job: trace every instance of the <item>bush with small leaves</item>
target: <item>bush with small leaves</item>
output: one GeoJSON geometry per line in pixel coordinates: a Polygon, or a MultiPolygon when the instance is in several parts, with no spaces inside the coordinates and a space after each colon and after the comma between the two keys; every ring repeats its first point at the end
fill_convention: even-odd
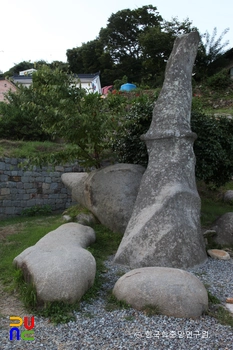
{"type": "Polygon", "coordinates": [[[228,70],[224,69],[219,72],[209,77],[206,81],[206,85],[212,89],[220,91],[225,89],[231,86],[232,82],[228,70]]]}
{"type": "MultiPolygon", "coordinates": [[[[194,150],[196,157],[196,177],[200,180],[204,180],[207,184],[211,184],[218,187],[231,180],[233,175],[233,120],[223,116],[221,117],[207,116],[199,110],[192,111],[191,122],[191,130],[196,133],[198,137],[194,144],[194,150]]],[[[122,162],[140,164],[146,166],[148,161],[147,150],[144,142],[140,140],[140,136],[145,133],[149,129],[152,117],[153,104],[153,99],[143,95],[131,101],[126,114],[125,119],[121,124],[121,126],[115,136],[113,143],[113,148],[117,156],[118,161],[122,162]]]]}

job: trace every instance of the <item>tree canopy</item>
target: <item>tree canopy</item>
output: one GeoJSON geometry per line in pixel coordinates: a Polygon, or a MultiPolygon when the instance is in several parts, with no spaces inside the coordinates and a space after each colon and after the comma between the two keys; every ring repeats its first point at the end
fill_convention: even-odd
{"type": "MultiPolygon", "coordinates": [[[[35,67],[36,68],[42,64],[46,64],[53,69],[58,68],[63,71],[71,73],[95,73],[100,72],[102,86],[111,85],[116,81],[120,81],[126,75],[129,82],[134,83],[138,86],[154,88],[162,85],[166,63],[171,52],[176,36],[194,31],[200,31],[193,25],[191,20],[187,18],[181,21],[176,17],[169,20],[163,19],[155,6],[149,5],[133,9],[124,9],[112,14],[109,18],[105,27],[101,28],[96,38],[81,45],[82,46],[67,49],[67,63],[56,61],[49,64],[44,61],[40,61],[35,63],[25,61],[17,64],[3,75],[11,76],[19,73],[19,71],[35,67]]],[[[224,54],[228,42],[223,42],[223,37],[229,31],[226,28],[218,38],[217,33],[217,29],[215,27],[211,36],[207,30],[204,34],[199,33],[201,38],[198,52],[194,68],[195,75],[194,78],[198,82],[215,73],[218,69],[223,67],[227,59],[224,54]]]]}
{"type": "Polygon", "coordinates": [[[9,71],[4,72],[4,76],[10,77],[16,75],[18,75],[20,71],[28,70],[29,69],[33,68],[37,69],[41,66],[46,65],[52,68],[53,69],[58,68],[64,71],[68,71],[68,64],[60,61],[54,61],[51,63],[47,63],[47,62],[43,60],[40,60],[35,62],[27,61],[23,61],[19,63],[16,64],[8,70],[9,71]]]}
{"type": "MultiPolygon", "coordinates": [[[[55,164],[74,159],[78,159],[85,166],[91,166],[100,167],[102,161],[106,154],[106,149],[111,135],[117,123],[116,117],[117,113],[116,109],[111,103],[111,99],[102,99],[100,94],[96,93],[87,94],[86,90],[81,88],[78,79],[73,75],[65,72],[58,68],[53,69],[47,65],[42,65],[37,71],[33,73],[33,84],[28,88],[20,86],[17,93],[9,92],[7,96],[8,103],[1,102],[0,107],[0,113],[3,117],[0,120],[0,137],[6,135],[8,138],[30,140],[61,139],[69,146],[59,154],[51,154],[44,159],[38,155],[37,159],[31,161],[38,164],[45,163],[51,163],[55,164]]],[[[119,110],[119,103],[117,107],[119,110]]]]}
{"type": "Polygon", "coordinates": [[[108,20],[107,28],[101,28],[99,35],[100,41],[102,41],[104,45],[104,49],[109,53],[115,63],[120,63],[126,58],[130,58],[139,59],[142,57],[143,53],[141,46],[138,39],[140,34],[146,31],[152,27],[158,27],[162,21],[162,18],[157,11],[157,8],[151,5],[149,5],[133,10],[127,9],[119,11],[115,14],[112,14],[108,20]]]}
{"type": "MultiPolygon", "coordinates": [[[[78,73],[94,73],[98,71],[101,73],[101,77],[102,85],[112,85],[115,80],[121,80],[123,76],[128,76],[128,82],[136,83],[138,85],[153,87],[161,86],[163,80],[163,76],[167,60],[171,52],[175,38],[179,35],[195,31],[199,31],[192,23],[188,17],[180,22],[176,16],[168,21],[163,19],[155,6],[149,5],[132,10],[128,9],[124,9],[113,14],[109,18],[106,27],[101,29],[95,40],[84,43],[79,47],[67,50],[67,58],[71,72],[78,73]]],[[[227,28],[218,39],[216,36],[217,30],[215,28],[212,36],[207,32],[201,36],[201,40],[195,65],[195,77],[197,80],[204,76],[208,76],[212,71],[213,63],[222,53],[227,43],[222,44],[222,40],[227,31],[227,28]]]]}
{"type": "Polygon", "coordinates": [[[230,41],[222,42],[224,35],[230,30],[227,28],[223,31],[219,37],[217,37],[217,30],[216,26],[213,30],[212,36],[207,30],[202,36],[202,39],[200,43],[196,61],[196,63],[198,70],[199,78],[210,76],[210,75],[215,73],[223,67],[224,67],[224,58],[225,48],[229,43],[230,41]]]}

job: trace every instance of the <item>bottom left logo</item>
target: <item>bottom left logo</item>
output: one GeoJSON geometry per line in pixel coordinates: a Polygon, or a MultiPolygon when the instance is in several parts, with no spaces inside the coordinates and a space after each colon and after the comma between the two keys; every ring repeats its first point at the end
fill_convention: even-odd
{"type": "Polygon", "coordinates": [[[15,316],[11,316],[10,319],[10,321],[19,321],[16,323],[10,323],[10,327],[12,327],[9,332],[9,340],[14,340],[14,335],[16,336],[16,340],[20,340],[20,339],[28,341],[34,340],[34,329],[33,331],[34,325],[34,316],[29,317],[25,316],[23,320],[21,317],[15,316]],[[27,330],[20,330],[20,328],[22,325],[23,323],[24,327],[27,330]]]}

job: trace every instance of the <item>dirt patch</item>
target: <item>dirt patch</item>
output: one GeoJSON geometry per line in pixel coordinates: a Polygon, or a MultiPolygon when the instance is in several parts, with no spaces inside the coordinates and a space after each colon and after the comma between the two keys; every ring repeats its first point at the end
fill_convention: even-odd
{"type": "Polygon", "coordinates": [[[0,145],[4,146],[8,146],[15,147],[15,148],[21,145],[22,143],[22,141],[13,141],[5,139],[1,139],[0,141],[0,145]]]}
{"type": "Polygon", "coordinates": [[[4,241],[5,240],[7,236],[19,233],[23,229],[24,225],[23,223],[19,223],[19,224],[8,225],[3,227],[0,227],[0,241],[4,241]]]}
{"type": "MultiPolygon", "coordinates": [[[[23,316],[27,315],[27,314],[26,310],[21,301],[17,292],[16,291],[10,292],[4,290],[4,286],[3,286],[0,281],[0,317],[19,316],[23,316]]],[[[7,236],[20,233],[24,227],[24,223],[18,223],[16,224],[9,225],[1,227],[0,228],[0,242],[4,242],[4,245],[9,243],[7,241],[7,236]]],[[[1,326],[5,326],[5,322],[6,324],[9,329],[9,322],[7,321],[1,320],[1,326]]]]}
{"type": "MultiPolygon", "coordinates": [[[[3,286],[0,283],[0,318],[4,317],[17,316],[24,317],[22,316],[28,315],[28,313],[20,299],[18,293],[15,291],[11,293],[5,291],[3,286]]],[[[7,324],[7,327],[9,327],[9,324],[7,324]]]]}

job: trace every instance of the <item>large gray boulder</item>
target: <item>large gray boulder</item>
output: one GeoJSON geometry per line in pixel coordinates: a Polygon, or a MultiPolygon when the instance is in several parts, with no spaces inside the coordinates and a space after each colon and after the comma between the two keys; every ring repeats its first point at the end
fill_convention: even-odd
{"type": "Polygon", "coordinates": [[[132,215],[127,227],[123,238],[115,257],[115,262],[124,265],[128,265],[132,268],[151,266],[161,266],[185,268],[194,266],[203,263],[207,258],[204,241],[201,231],[200,222],[200,199],[197,191],[195,177],[195,157],[192,146],[196,136],[191,130],[190,123],[192,96],[192,88],[191,84],[193,64],[196,56],[199,40],[199,36],[197,32],[192,33],[178,37],[175,41],[173,49],[167,64],[164,83],[158,99],[155,104],[152,121],[149,130],[143,137],[146,143],[149,157],[149,163],[142,179],[132,215]]]}
{"type": "Polygon", "coordinates": [[[85,173],[66,173],[62,175],[62,180],[64,184],[72,190],[72,198],[88,209],[97,217],[100,222],[114,232],[124,233],[125,230],[132,213],[142,176],[145,170],[145,168],[139,165],[131,164],[117,164],[93,171],[89,174],[85,173]]]}
{"type": "Polygon", "coordinates": [[[43,302],[62,301],[72,303],[81,299],[85,292],[93,285],[96,271],[96,263],[94,258],[90,252],[84,249],[95,241],[95,233],[92,228],[75,223],[67,223],[62,225],[57,229],[48,233],[34,245],[25,250],[14,259],[13,263],[23,271],[24,277],[27,282],[32,282],[36,289],[38,302],[43,302]]]}
{"type": "Polygon", "coordinates": [[[233,212],[228,212],[223,215],[216,220],[213,224],[211,228],[216,231],[217,235],[216,234],[213,238],[214,242],[224,246],[225,245],[233,245],[233,212]]]}
{"type": "Polygon", "coordinates": [[[142,310],[149,307],[153,307],[157,308],[159,314],[177,317],[192,318],[196,318],[202,315],[203,312],[207,310],[208,306],[208,297],[207,292],[202,282],[192,274],[183,270],[171,268],[159,267],[146,267],[132,270],[121,277],[116,283],[113,290],[113,294],[118,300],[127,302],[129,304],[135,309],[142,310]]]}

